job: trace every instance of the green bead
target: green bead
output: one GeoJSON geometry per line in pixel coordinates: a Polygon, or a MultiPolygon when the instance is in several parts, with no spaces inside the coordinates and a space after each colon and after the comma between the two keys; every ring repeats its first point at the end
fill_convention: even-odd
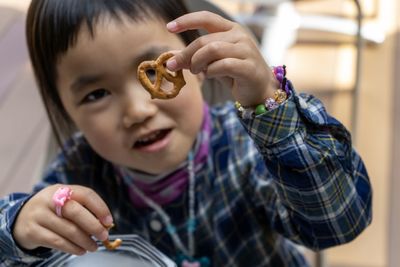
{"type": "Polygon", "coordinates": [[[237,101],[235,103],[236,110],[237,109],[241,108],[241,104],[237,101]]]}
{"type": "Polygon", "coordinates": [[[267,111],[267,110],[264,104],[259,104],[261,105],[256,106],[255,113],[256,115],[260,115],[266,113],[267,111]]]}

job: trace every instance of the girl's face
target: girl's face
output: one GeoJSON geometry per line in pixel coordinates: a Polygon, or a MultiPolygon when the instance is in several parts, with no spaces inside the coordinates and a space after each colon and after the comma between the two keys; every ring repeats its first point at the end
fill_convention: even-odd
{"type": "Polygon", "coordinates": [[[151,99],[149,94],[141,85],[137,79],[137,67],[143,61],[157,58],[162,52],[184,48],[184,44],[178,36],[167,31],[164,23],[150,19],[140,22],[135,22],[125,19],[121,22],[111,19],[104,19],[95,26],[95,37],[91,36],[87,28],[83,27],[78,36],[76,45],[69,49],[65,55],[59,60],[57,68],[58,76],[57,85],[62,102],[71,118],[86,138],[94,150],[104,158],[114,163],[150,173],[157,174],[174,169],[185,159],[194,142],[203,118],[203,101],[200,88],[200,79],[189,72],[184,71],[186,85],[175,99],[167,100],[151,99]]]}

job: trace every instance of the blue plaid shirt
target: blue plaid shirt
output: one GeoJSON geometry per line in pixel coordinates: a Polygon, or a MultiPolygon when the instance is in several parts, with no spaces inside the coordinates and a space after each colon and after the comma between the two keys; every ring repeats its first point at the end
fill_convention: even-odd
{"type": "MultiPolygon", "coordinates": [[[[294,92],[289,100],[276,109],[250,119],[239,119],[233,104],[229,103],[211,109],[212,129],[208,160],[196,173],[196,257],[208,256],[214,266],[276,266],[308,266],[296,243],[318,251],[319,250],[351,241],[363,231],[371,221],[371,203],[372,193],[367,172],[361,158],[352,148],[349,132],[336,120],[328,115],[320,101],[309,95],[299,95],[294,92]]],[[[12,226],[22,205],[35,192],[53,183],[84,185],[93,188],[106,202],[112,211],[116,225],[112,230],[114,234],[126,234],[137,233],[148,240],[168,256],[173,257],[178,253],[165,229],[154,231],[148,226],[151,220],[158,219],[156,213],[148,208],[140,209],[134,208],[128,197],[127,189],[112,164],[99,157],[90,147],[82,136],[74,138],[65,148],[69,155],[80,155],[81,164],[73,166],[66,165],[66,159],[62,154],[52,163],[42,182],[36,186],[31,194],[14,193],[0,200],[0,266],[18,266],[29,265],[42,260],[55,252],[44,248],[33,251],[24,251],[15,244],[12,235],[12,226]]],[[[187,192],[164,208],[170,217],[184,243],[187,244],[187,192]]]]}

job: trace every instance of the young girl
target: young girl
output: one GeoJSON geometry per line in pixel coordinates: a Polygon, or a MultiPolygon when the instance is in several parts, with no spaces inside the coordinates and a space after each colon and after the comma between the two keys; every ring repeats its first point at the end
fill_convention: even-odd
{"type": "MultiPolygon", "coordinates": [[[[371,220],[371,189],[366,170],[360,158],[352,148],[349,132],[337,121],[328,115],[320,102],[311,96],[297,94],[285,76],[284,68],[275,68],[274,74],[264,61],[255,44],[240,25],[208,12],[188,13],[181,0],[68,0],[32,0],[27,19],[27,38],[32,62],[41,93],[58,140],[65,143],[63,150],[49,167],[42,182],[36,186],[31,194],[12,194],[0,200],[0,263],[6,266],[39,263],[57,250],[78,255],[98,249],[93,238],[104,241],[109,237],[107,225],[116,224],[110,231],[116,234],[139,234],[182,266],[308,266],[294,242],[317,250],[351,241],[365,229],[371,220]],[[186,84],[177,97],[168,100],[152,99],[137,79],[137,68],[142,61],[154,59],[167,50],[175,54],[166,64],[170,71],[184,70],[186,84]],[[204,103],[200,88],[204,78],[214,78],[231,87],[233,97],[242,105],[229,103],[211,109],[204,103]],[[56,205],[51,199],[60,188],[68,191],[64,204],[56,205]],[[199,38],[195,32],[201,29],[208,33],[199,38]]],[[[149,71],[150,79],[156,74],[149,71]]]]}

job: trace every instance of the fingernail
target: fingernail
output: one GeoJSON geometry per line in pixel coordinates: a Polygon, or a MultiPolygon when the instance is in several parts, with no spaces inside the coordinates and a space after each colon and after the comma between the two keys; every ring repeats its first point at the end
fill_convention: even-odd
{"type": "Polygon", "coordinates": [[[178,28],[178,24],[174,21],[167,23],[166,27],[167,27],[168,30],[173,31],[177,30],[178,28]]]}
{"type": "Polygon", "coordinates": [[[177,67],[177,61],[175,59],[171,59],[167,61],[166,64],[167,68],[170,70],[175,70],[177,67]]]}
{"type": "Polygon", "coordinates": [[[108,231],[104,231],[99,235],[98,239],[101,241],[104,241],[108,239],[108,234],[109,236],[108,231]]]}
{"type": "Polygon", "coordinates": [[[85,250],[80,250],[75,254],[78,256],[82,256],[86,254],[88,252],[85,250]]]}
{"type": "Polygon", "coordinates": [[[110,216],[105,217],[102,221],[102,224],[106,226],[109,226],[113,224],[113,220],[112,216],[108,215],[110,216]]]}

